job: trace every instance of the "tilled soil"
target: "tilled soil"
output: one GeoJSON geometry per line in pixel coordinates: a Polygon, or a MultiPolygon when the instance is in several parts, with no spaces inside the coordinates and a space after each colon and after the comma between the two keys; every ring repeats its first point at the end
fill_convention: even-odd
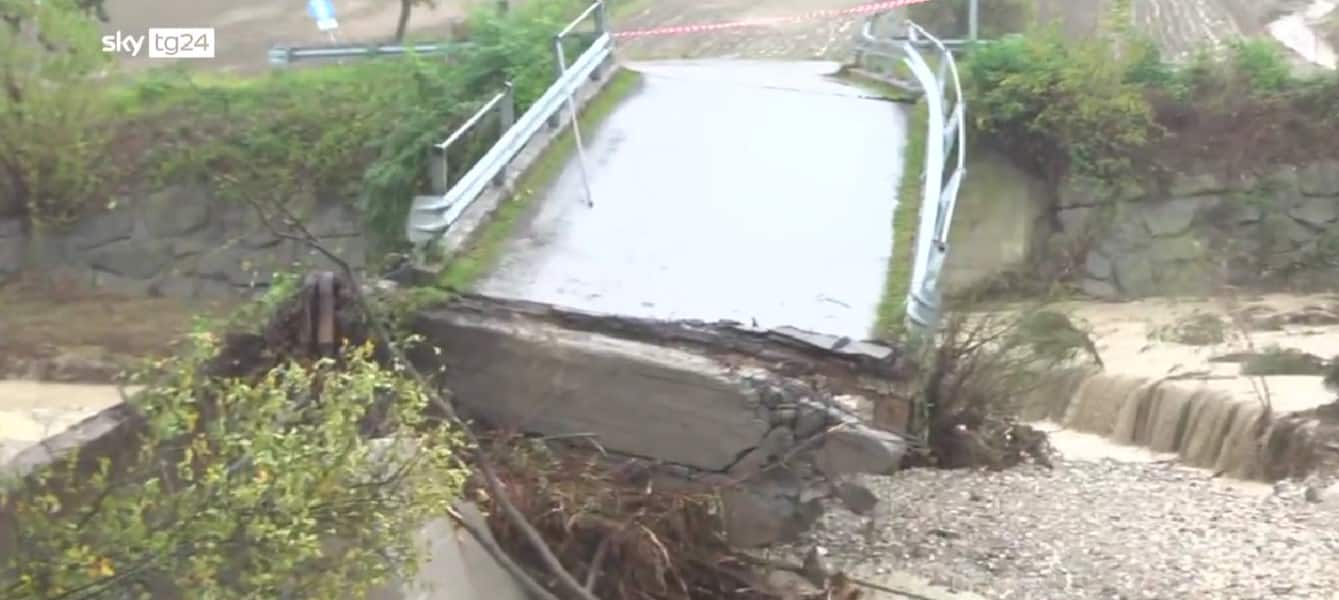
{"type": "MultiPolygon", "coordinates": [[[[847,58],[859,26],[864,22],[864,16],[821,18],[782,25],[739,28],[716,31],[662,34],[618,40],[621,57],[636,60],[710,58],[788,59],[795,60],[818,59],[842,60],[847,58]]],[[[633,5],[614,8],[615,30],[626,32],[665,27],[723,23],[795,16],[818,10],[852,7],[864,3],[847,0],[771,0],[764,2],[751,2],[744,0],[724,0],[713,2],[660,1],[644,0],[633,5]]]]}
{"type": "Polygon", "coordinates": [[[1098,461],[1060,461],[1053,470],[1030,466],[1002,472],[911,470],[889,477],[872,477],[862,480],[882,501],[870,519],[832,508],[808,542],[830,550],[834,567],[871,578],[894,571],[913,573],[936,583],[994,598],[1050,599],[1073,598],[1132,599],[1339,599],[1339,499],[1333,489],[1321,502],[1308,502],[1300,488],[1277,492],[1262,484],[1230,484],[1207,473],[1167,463],[1098,461]]]}

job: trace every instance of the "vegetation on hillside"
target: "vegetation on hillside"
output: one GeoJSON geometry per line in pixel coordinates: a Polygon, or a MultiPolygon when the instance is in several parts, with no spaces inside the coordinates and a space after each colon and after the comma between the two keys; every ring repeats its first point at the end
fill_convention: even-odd
{"type": "MultiPolygon", "coordinates": [[[[226,200],[278,201],[317,196],[357,199],[366,210],[374,232],[396,238],[412,195],[426,191],[426,150],[512,80],[519,114],[549,86],[556,71],[551,47],[553,34],[583,7],[578,0],[530,3],[501,15],[490,5],[474,13],[469,24],[470,38],[444,60],[439,57],[399,57],[318,68],[283,71],[248,79],[206,77],[168,68],[129,80],[98,74],[107,68],[91,18],[78,10],[76,0],[55,0],[36,6],[34,22],[68,49],[58,52],[19,39],[0,46],[0,61],[26,94],[20,100],[9,99],[0,122],[0,138],[15,147],[4,153],[10,195],[20,196],[31,219],[50,224],[64,223],[111,200],[116,194],[166,182],[206,181],[226,200]]],[[[457,175],[488,147],[496,135],[486,127],[450,156],[457,175]]]]}
{"type": "MultiPolygon", "coordinates": [[[[1153,42],[1125,26],[1107,25],[1105,35],[1081,41],[1065,40],[1055,29],[1037,29],[1023,36],[1011,36],[974,51],[962,69],[973,105],[975,137],[1017,158],[1025,168],[1054,182],[1067,173],[1085,176],[1112,183],[1143,183],[1165,170],[1209,160],[1246,170],[1339,151],[1332,142],[1339,129],[1339,78],[1332,75],[1301,77],[1293,75],[1280,47],[1265,40],[1246,40],[1233,43],[1221,54],[1202,53],[1188,65],[1166,63],[1153,42]]],[[[1128,23],[1115,15],[1108,23],[1128,23]]]]}

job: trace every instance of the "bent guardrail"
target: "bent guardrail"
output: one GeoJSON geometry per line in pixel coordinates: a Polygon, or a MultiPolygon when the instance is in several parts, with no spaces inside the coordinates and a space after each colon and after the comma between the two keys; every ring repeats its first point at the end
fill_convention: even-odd
{"type": "MultiPolygon", "coordinates": [[[[509,164],[545,126],[559,126],[558,113],[569,101],[582,81],[591,78],[613,52],[613,38],[609,31],[604,1],[597,1],[555,36],[559,74],[556,81],[505,131],[497,142],[457,181],[446,190],[415,198],[406,222],[406,236],[415,246],[422,247],[442,236],[461,215],[487,188],[490,182],[503,182],[509,164]],[[581,22],[592,19],[595,27],[595,40],[567,69],[560,48],[562,42],[581,22]]],[[[486,106],[468,121],[467,125],[482,122],[482,115],[498,107],[486,106]]]]}
{"type": "MultiPolygon", "coordinates": [[[[942,298],[940,282],[948,251],[949,233],[959,190],[966,173],[966,107],[952,46],[970,46],[975,40],[956,40],[957,44],[941,40],[911,21],[906,21],[903,28],[882,36],[877,30],[884,13],[867,19],[858,37],[855,52],[856,65],[865,69],[869,55],[889,59],[901,58],[901,62],[910,72],[912,80],[899,79],[891,73],[880,74],[902,86],[921,92],[927,105],[928,118],[921,205],[916,233],[911,277],[905,302],[906,329],[914,336],[933,334],[939,324],[942,298]],[[938,65],[937,73],[926,60],[925,53],[932,53],[938,65]]],[[[971,30],[974,38],[976,13],[973,1],[970,16],[972,21],[971,30]]],[[[918,199],[900,198],[901,202],[914,202],[918,199]]],[[[907,249],[895,248],[896,253],[907,249]]]]}
{"type": "Polygon", "coordinates": [[[953,52],[941,41],[916,24],[907,22],[907,40],[902,42],[906,64],[923,90],[928,112],[928,127],[922,205],[916,239],[916,251],[906,305],[907,328],[913,334],[932,334],[938,326],[941,309],[940,279],[947,255],[950,228],[959,190],[966,173],[966,105],[953,52]],[[939,64],[938,75],[933,71],[921,53],[926,46],[936,53],[939,64]],[[946,181],[944,172],[953,169],[946,181]]]}

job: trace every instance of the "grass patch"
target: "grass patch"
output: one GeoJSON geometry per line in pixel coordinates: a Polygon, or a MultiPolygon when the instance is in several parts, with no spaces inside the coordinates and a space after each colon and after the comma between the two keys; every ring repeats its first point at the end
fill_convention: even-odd
{"type": "MultiPolygon", "coordinates": [[[[551,145],[517,181],[515,194],[503,202],[466,248],[449,261],[438,282],[441,287],[458,290],[469,290],[481,276],[493,268],[501,257],[505,243],[511,235],[519,219],[557,178],[576,150],[574,138],[570,129],[560,135],[551,145]]],[[[589,136],[597,132],[600,125],[620,103],[638,89],[643,77],[639,72],[619,68],[610,81],[582,110],[579,120],[583,133],[589,136]]]]}
{"type": "Polygon", "coordinates": [[[904,151],[905,163],[893,220],[893,249],[885,279],[883,297],[878,308],[874,333],[875,337],[887,339],[895,338],[904,331],[905,301],[909,289],[914,253],[916,232],[920,218],[921,199],[923,192],[922,175],[924,168],[928,114],[926,104],[917,104],[909,115],[907,141],[904,151]]]}

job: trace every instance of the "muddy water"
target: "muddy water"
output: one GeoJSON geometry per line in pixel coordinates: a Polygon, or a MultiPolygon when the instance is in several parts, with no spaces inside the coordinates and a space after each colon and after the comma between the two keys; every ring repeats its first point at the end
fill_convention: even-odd
{"type": "MultiPolygon", "coordinates": [[[[114,385],[66,384],[16,380],[0,381],[0,464],[6,462],[16,454],[46,438],[56,435],[85,419],[122,401],[120,394],[114,385]]],[[[136,389],[128,388],[126,393],[133,393],[136,389]]]]}
{"type": "Polygon", "coordinates": [[[1315,0],[1306,8],[1278,19],[1269,24],[1267,28],[1270,34],[1275,38],[1309,62],[1332,70],[1339,67],[1339,55],[1334,47],[1327,43],[1314,26],[1339,9],[1339,0],[1315,0]]]}
{"type": "MultiPolygon", "coordinates": [[[[1064,307],[1091,326],[1107,370],[1102,373],[1076,371],[1054,374],[1045,389],[1038,390],[1029,401],[1026,417],[1043,423],[1064,455],[1085,460],[1110,459],[1128,462],[1174,460],[1240,479],[1264,479],[1268,467],[1288,460],[1284,450],[1262,451],[1257,441],[1267,405],[1279,416],[1332,402],[1334,394],[1326,390],[1319,376],[1243,377],[1238,363],[1210,362],[1211,358],[1232,352],[1277,345],[1328,357],[1339,345],[1339,325],[1287,326],[1280,331],[1231,333],[1223,344],[1197,346],[1154,340],[1149,333],[1196,313],[1227,314],[1229,307],[1213,302],[1174,300],[1152,300],[1119,304],[1072,304],[1064,307]]],[[[1332,297],[1267,296],[1245,303],[1285,314],[1309,308],[1333,308],[1337,300],[1332,297]]]]}

